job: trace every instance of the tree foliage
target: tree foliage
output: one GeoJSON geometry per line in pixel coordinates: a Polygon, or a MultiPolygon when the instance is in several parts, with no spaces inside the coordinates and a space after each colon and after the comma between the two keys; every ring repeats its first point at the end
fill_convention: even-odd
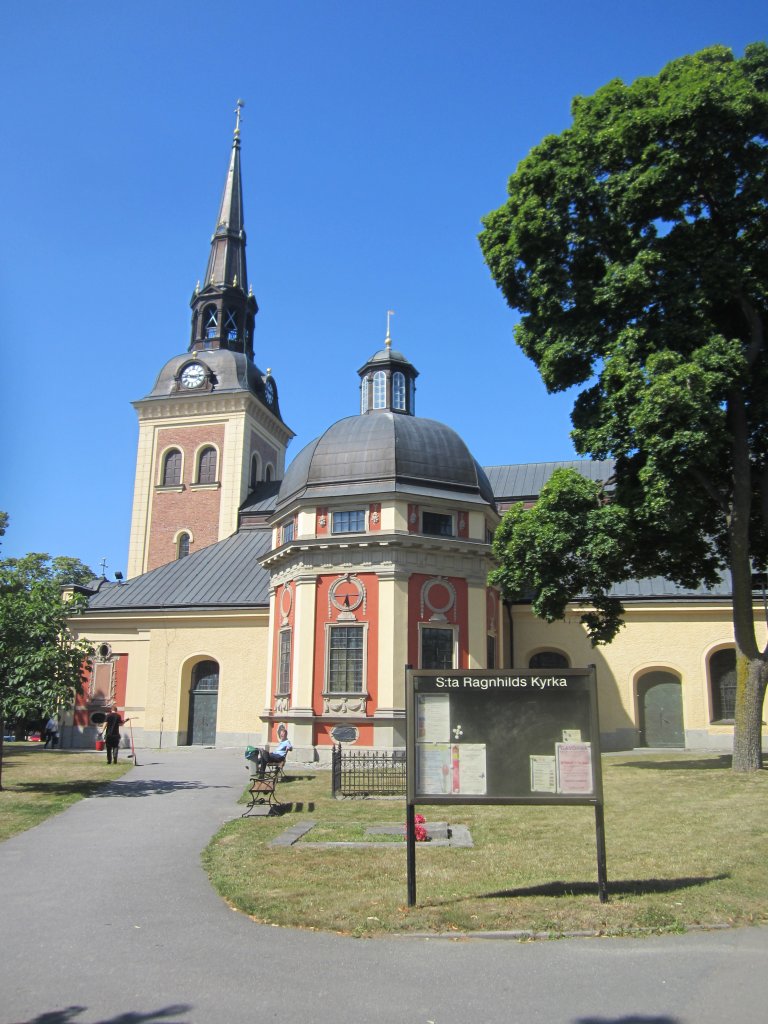
{"type": "Polygon", "coordinates": [[[62,601],[62,586],[68,583],[81,584],[93,578],[93,572],[77,559],[33,553],[24,557],[0,560],[0,789],[2,762],[2,735],[4,723],[30,715],[51,714],[60,706],[71,704],[74,694],[81,691],[84,680],[83,669],[91,650],[85,641],[75,639],[68,629],[67,618],[84,600],[76,595],[68,602],[62,601]]]}
{"type": "MultiPolygon", "coordinates": [[[[613,80],[592,96],[574,99],[572,127],[535,147],[510,178],[508,203],[485,218],[481,246],[493,277],[510,305],[521,311],[515,339],[536,364],[550,392],[579,386],[572,416],[577,452],[617,462],[611,501],[624,512],[623,520],[611,523],[605,538],[613,554],[589,584],[659,574],[686,586],[710,585],[727,569],[732,579],[738,670],[735,766],[760,766],[760,717],[766,678],[766,658],[756,641],[752,608],[752,569],[768,563],[768,365],[764,340],[768,298],[768,47],[762,43],[749,46],[741,59],[719,46],[676,60],[657,75],[628,84],[613,80]]],[[[529,558],[530,581],[540,593],[560,587],[560,604],[575,596],[572,577],[537,577],[529,558]]],[[[592,636],[607,639],[617,624],[616,606],[597,604],[592,636]]],[[[585,560],[596,559],[600,545],[591,540],[585,560]]],[[[568,491],[560,480],[554,487],[566,500],[568,491]]],[[[523,526],[507,524],[512,540],[523,526]]],[[[538,596],[542,611],[556,606],[538,596]]]]}

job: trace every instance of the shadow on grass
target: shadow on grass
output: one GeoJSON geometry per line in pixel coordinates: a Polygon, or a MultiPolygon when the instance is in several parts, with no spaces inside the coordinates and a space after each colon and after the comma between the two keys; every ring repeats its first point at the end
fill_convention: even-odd
{"type": "MultiPolygon", "coordinates": [[[[723,873],[717,875],[669,879],[616,880],[608,883],[607,889],[609,895],[646,895],[654,893],[673,893],[679,890],[705,885],[715,881],[721,881],[731,876],[723,873]]],[[[582,895],[593,895],[597,890],[597,882],[569,882],[556,881],[535,886],[523,887],[483,894],[475,898],[485,899],[533,896],[545,896],[564,897],[582,895]]]]}
{"type": "MultiPolygon", "coordinates": [[[[180,1004],[161,1008],[147,1013],[130,1011],[106,1018],[101,1018],[94,1024],[154,1024],[158,1022],[165,1021],[191,1010],[191,1006],[187,1004],[180,1004]]],[[[28,1020],[16,1024],[71,1024],[83,1013],[89,1008],[81,1006],[70,1006],[65,1008],[46,1012],[28,1020]]],[[[184,1024],[180,1020],[174,1024],[184,1024]]]]}
{"type": "Polygon", "coordinates": [[[612,767],[620,767],[659,770],[693,770],[730,769],[732,765],[732,755],[721,755],[710,758],[684,759],[673,761],[649,761],[645,760],[612,762],[612,767]]]}

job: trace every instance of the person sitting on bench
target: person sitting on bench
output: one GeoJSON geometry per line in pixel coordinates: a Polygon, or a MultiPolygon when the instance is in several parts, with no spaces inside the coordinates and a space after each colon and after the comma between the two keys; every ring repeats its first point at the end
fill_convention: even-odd
{"type": "Polygon", "coordinates": [[[257,748],[255,759],[256,769],[257,773],[263,773],[268,764],[284,764],[288,752],[293,749],[288,737],[287,728],[282,724],[278,727],[277,735],[280,742],[274,750],[268,750],[262,747],[257,748]]]}

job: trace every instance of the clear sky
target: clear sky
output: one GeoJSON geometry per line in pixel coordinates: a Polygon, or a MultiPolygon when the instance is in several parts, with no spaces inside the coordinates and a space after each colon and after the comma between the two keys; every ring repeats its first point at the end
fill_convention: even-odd
{"type": "Polygon", "coordinates": [[[740,54],[747,43],[768,37],[766,0],[526,1],[516,0],[99,0],[27,0],[4,5],[0,185],[4,256],[0,280],[3,460],[0,505],[12,518],[1,552],[7,556],[39,551],[78,557],[95,568],[106,558],[108,575],[126,568],[137,424],[130,402],[148,394],[163,363],[189,346],[189,298],[205,268],[228,161],[237,97],[245,99],[242,152],[249,273],[259,305],[255,339],[256,363],[277,378],[283,417],[295,432],[291,457],[335,420],[358,412],[358,368],[383,343],[387,309],[393,309],[392,341],[420,370],[416,412],[455,427],[482,465],[572,458],[568,395],[549,396],[511,338],[515,317],[491,281],[477,243],[481,217],[504,202],[507,177],[534,144],[568,126],[571,97],[591,93],[612,78],[649,76],[675,57],[721,42],[740,54]]]}

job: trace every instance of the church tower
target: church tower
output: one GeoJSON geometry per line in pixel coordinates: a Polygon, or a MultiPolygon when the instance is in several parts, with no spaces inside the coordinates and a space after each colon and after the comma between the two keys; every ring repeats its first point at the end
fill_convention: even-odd
{"type": "Polygon", "coordinates": [[[150,394],[133,404],[139,417],[139,436],[128,567],[129,578],[187,555],[231,535],[238,527],[238,510],[248,495],[263,483],[283,478],[286,446],[294,435],[281,418],[277,386],[269,368],[264,372],[254,363],[254,327],[258,306],[247,275],[240,155],[240,128],[242,101],[238,101],[230,160],[202,288],[198,283],[191,300],[192,316],[191,338],[187,351],[170,359],[161,370],[150,394]]]}

